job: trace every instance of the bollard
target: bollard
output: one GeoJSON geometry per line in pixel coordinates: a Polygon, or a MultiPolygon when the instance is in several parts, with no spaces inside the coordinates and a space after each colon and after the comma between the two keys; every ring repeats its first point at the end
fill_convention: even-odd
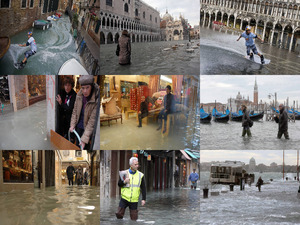
{"type": "Polygon", "coordinates": [[[230,191],[234,191],[234,184],[230,184],[230,191]]]}
{"type": "Polygon", "coordinates": [[[208,188],[204,188],[203,191],[203,198],[208,198],[208,194],[209,190],[208,188]]]}

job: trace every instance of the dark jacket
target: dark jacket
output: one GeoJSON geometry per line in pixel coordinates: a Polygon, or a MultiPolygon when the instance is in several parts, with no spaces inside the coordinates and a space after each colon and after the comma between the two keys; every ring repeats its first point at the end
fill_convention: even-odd
{"type": "MultiPolygon", "coordinates": [[[[144,176],[142,178],[140,187],[142,195],[142,200],[146,200],[146,187],[145,183],[144,176]]],[[[124,182],[121,180],[121,177],[118,182],[118,185],[120,188],[125,186],[124,182]]]]}
{"type": "Polygon", "coordinates": [[[260,177],[257,182],[257,186],[259,186],[263,185],[263,181],[260,177]]]}
{"type": "Polygon", "coordinates": [[[131,44],[130,37],[126,35],[122,35],[119,39],[119,50],[120,48],[119,55],[119,64],[123,65],[130,64],[131,58],[131,44]]]}
{"type": "Polygon", "coordinates": [[[242,127],[249,127],[249,123],[250,119],[248,111],[245,109],[243,111],[242,123],[242,127]]]}
{"type": "Polygon", "coordinates": [[[171,113],[175,112],[175,101],[174,96],[170,93],[164,96],[164,109],[166,109],[168,113],[171,113]]]}
{"type": "Polygon", "coordinates": [[[279,119],[279,131],[284,132],[288,130],[288,117],[287,112],[286,112],[284,107],[280,110],[279,119]]]}
{"type": "Polygon", "coordinates": [[[148,114],[148,104],[145,102],[141,102],[140,108],[141,114],[148,114]]]}
{"type": "Polygon", "coordinates": [[[62,132],[65,132],[69,130],[72,114],[76,98],[76,93],[73,89],[67,94],[65,90],[61,94],[62,104],[60,105],[58,104],[60,119],[60,125],[61,129],[59,130],[65,130],[62,132]]]}
{"type": "Polygon", "coordinates": [[[72,166],[68,166],[66,171],[68,179],[73,179],[74,171],[75,173],[75,168],[72,166]]]}

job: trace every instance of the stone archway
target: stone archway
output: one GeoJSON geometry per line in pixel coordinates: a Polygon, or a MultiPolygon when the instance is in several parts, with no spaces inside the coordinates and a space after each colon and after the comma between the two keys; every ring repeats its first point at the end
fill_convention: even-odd
{"type": "Polygon", "coordinates": [[[105,35],[101,30],[100,35],[100,44],[105,44],[105,39],[106,41],[105,36],[105,35]]]}
{"type": "Polygon", "coordinates": [[[107,44],[110,44],[114,43],[113,38],[113,36],[111,32],[110,31],[107,35],[107,44]]]}

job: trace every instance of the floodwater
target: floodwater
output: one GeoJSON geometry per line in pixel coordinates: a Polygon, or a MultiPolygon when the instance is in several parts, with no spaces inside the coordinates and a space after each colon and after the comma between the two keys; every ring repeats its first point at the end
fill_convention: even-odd
{"type": "Polygon", "coordinates": [[[47,137],[47,113],[46,100],[36,103],[26,108],[19,110],[16,112],[10,112],[6,114],[0,115],[0,149],[11,150],[41,149],[47,150],[54,149],[47,137]]]}
{"type": "MultiPolygon", "coordinates": [[[[108,44],[100,46],[100,62],[101,74],[105,75],[126,74],[143,74],[147,75],[152,74],[160,74],[171,75],[175,74],[188,75],[200,75],[200,69],[199,62],[200,58],[199,54],[200,50],[199,47],[192,53],[187,53],[186,51],[188,42],[188,39],[183,41],[155,42],[146,42],[132,43],[131,65],[119,65],[118,56],[115,55],[117,44],[108,44]],[[175,50],[163,51],[166,48],[170,48],[176,44],[183,44],[185,45],[175,50]]],[[[192,46],[196,46],[199,40],[192,40],[192,46]]]]}
{"type": "MultiPolygon", "coordinates": [[[[200,223],[203,224],[256,224],[262,225],[267,224],[299,224],[300,218],[300,207],[299,209],[300,199],[296,197],[299,187],[299,182],[292,179],[297,175],[290,173],[285,175],[290,178],[288,181],[282,180],[282,173],[255,173],[255,184],[260,175],[265,182],[269,182],[261,187],[261,191],[260,193],[253,183],[250,188],[246,183],[244,191],[240,191],[240,186],[234,186],[234,192],[229,192],[229,185],[217,185],[212,188],[217,191],[228,190],[228,193],[222,193],[218,196],[210,196],[211,188],[209,185],[209,197],[204,200],[202,190],[200,197],[200,214],[201,212],[200,223]],[[270,182],[271,177],[274,182],[270,182]]],[[[200,172],[200,182],[207,183],[209,176],[209,172],[200,172]]]]}
{"type": "Polygon", "coordinates": [[[282,139],[277,139],[278,125],[275,121],[265,121],[259,120],[261,121],[255,121],[253,127],[250,129],[253,137],[242,137],[242,129],[241,122],[230,121],[227,123],[218,123],[213,121],[209,124],[201,124],[200,135],[201,150],[258,150],[262,149],[275,150],[279,150],[298,149],[299,145],[300,137],[300,121],[292,122],[288,122],[288,129],[290,140],[286,140],[283,135],[282,139]]]}
{"type": "Polygon", "coordinates": [[[71,24],[68,17],[64,15],[61,19],[52,22],[53,26],[47,30],[32,28],[23,31],[11,37],[11,45],[9,50],[0,61],[0,73],[5,75],[9,74],[24,75],[30,74],[35,75],[41,74],[46,75],[50,75],[57,74],[60,68],[64,62],[72,58],[76,58],[79,62],[79,56],[76,52],[76,46],[73,38],[70,32],[71,24]],[[24,44],[28,41],[27,33],[32,30],[37,46],[37,53],[29,58],[25,68],[21,70],[15,69],[14,64],[15,62],[19,62],[24,59],[24,53],[31,48],[29,47],[21,47],[17,44],[24,44]]]}
{"type": "Polygon", "coordinates": [[[238,43],[236,40],[239,36],[224,33],[205,28],[201,28],[200,45],[200,74],[207,75],[221,75],[225,74],[234,75],[243,75],[247,74],[252,75],[279,75],[286,74],[293,75],[300,74],[300,56],[293,52],[266,44],[262,44],[258,41],[255,42],[258,49],[258,52],[262,52],[266,59],[270,59],[272,61],[267,65],[263,65],[256,63],[244,58],[246,55],[245,39],[241,38],[238,43]]]}
{"type": "Polygon", "coordinates": [[[103,122],[100,128],[100,150],[130,150],[134,149],[139,150],[176,150],[181,149],[200,150],[200,144],[199,140],[200,134],[200,112],[194,112],[190,111],[187,115],[187,119],[179,119],[175,121],[175,124],[170,126],[170,131],[168,136],[162,136],[161,131],[157,131],[158,123],[154,122],[151,117],[148,120],[148,125],[143,124],[143,128],[138,128],[137,125],[138,125],[135,114],[130,116],[128,120],[126,120],[123,114],[123,124],[121,124],[120,118],[117,122],[113,121],[110,122],[110,128],[106,122],[103,122]]]}
{"type": "Polygon", "coordinates": [[[200,214],[199,208],[200,206],[200,189],[198,188],[195,190],[191,190],[187,188],[178,188],[176,189],[167,189],[163,191],[151,192],[147,193],[147,198],[145,206],[142,207],[139,202],[138,210],[139,210],[138,220],[134,222],[130,220],[129,209],[127,208],[123,219],[119,220],[116,218],[115,213],[118,207],[120,198],[101,199],[100,204],[101,225],[141,224],[153,224],[166,225],[173,224],[192,225],[199,224],[200,214]]]}
{"type": "Polygon", "coordinates": [[[45,225],[72,224],[88,225],[93,224],[99,224],[100,217],[99,192],[99,187],[83,186],[61,186],[59,187],[49,187],[44,189],[22,190],[18,190],[7,192],[0,192],[0,210],[1,224],[19,224],[26,225],[41,224],[45,225]]]}

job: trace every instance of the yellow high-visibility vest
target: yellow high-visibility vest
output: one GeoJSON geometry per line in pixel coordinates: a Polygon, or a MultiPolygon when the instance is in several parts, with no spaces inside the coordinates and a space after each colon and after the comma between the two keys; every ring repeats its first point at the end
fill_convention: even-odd
{"type": "Polygon", "coordinates": [[[131,174],[130,175],[129,170],[127,170],[130,180],[130,187],[127,187],[125,186],[121,188],[121,197],[129,202],[138,202],[140,193],[140,187],[142,179],[144,175],[144,174],[139,171],[138,170],[135,174],[131,174]]]}

